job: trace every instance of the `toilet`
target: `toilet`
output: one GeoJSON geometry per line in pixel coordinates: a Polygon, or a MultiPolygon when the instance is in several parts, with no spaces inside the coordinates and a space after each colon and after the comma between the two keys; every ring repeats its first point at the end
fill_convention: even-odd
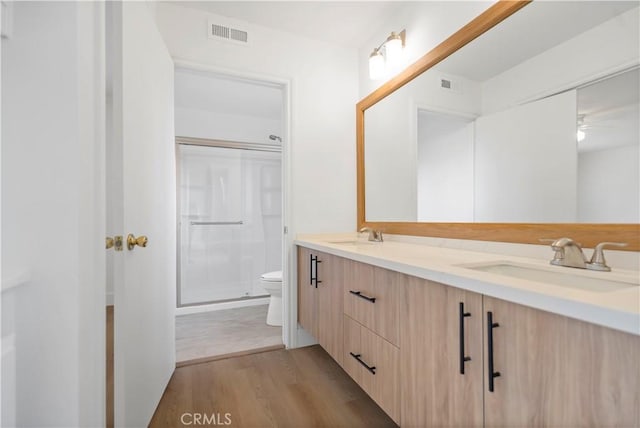
{"type": "Polygon", "coordinates": [[[274,271],[263,274],[260,278],[260,282],[262,286],[270,295],[270,300],[266,322],[268,325],[275,326],[282,326],[282,271],[274,271]]]}

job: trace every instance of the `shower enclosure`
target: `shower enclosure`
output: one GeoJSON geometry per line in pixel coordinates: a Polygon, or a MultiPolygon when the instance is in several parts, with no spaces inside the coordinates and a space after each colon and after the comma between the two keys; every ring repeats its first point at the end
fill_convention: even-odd
{"type": "Polygon", "coordinates": [[[281,152],[278,146],[206,141],[206,145],[194,145],[178,140],[178,247],[178,306],[184,306],[249,298],[268,295],[260,285],[259,279],[262,273],[282,269],[282,217],[281,152]]]}

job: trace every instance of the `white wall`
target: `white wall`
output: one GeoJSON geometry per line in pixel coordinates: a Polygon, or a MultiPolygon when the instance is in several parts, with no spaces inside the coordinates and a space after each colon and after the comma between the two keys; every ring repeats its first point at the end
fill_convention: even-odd
{"type": "Polygon", "coordinates": [[[639,145],[612,148],[612,149],[579,153],[578,158],[578,221],[589,223],[609,223],[614,219],[620,223],[640,223],[640,154],[639,145]]]}
{"type": "Polygon", "coordinates": [[[575,223],[577,219],[577,148],[575,119],[577,115],[576,90],[551,97],[496,113],[479,117],[476,121],[475,162],[474,220],[480,222],[575,223]]]}
{"type": "Polygon", "coordinates": [[[280,145],[280,142],[270,140],[269,135],[282,136],[284,119],[283,115],[284,89],[279,85],[267,84],[239,79],[233,79],[223,76],[178,68],[175,74],[175,124],[177,136],[280,145]]]}
{"type": "Polygon", "coordinates": [[[282,137],[291,139],[291,177],[293,217],[288,227],[297,233],[310,232],[353,231],[355,227],[355,127],[354,106],[357,100],[357,56],[355,50],[318,42],[256,25],[250,25],[252,43],[246,47],[208,39],[206,30],[207,18],[215,15],[200,11],[161,3],[157,8],[157,22],[171,55],[175,58],[242,73],[254,73],[259,76],[273,76],[280,79],[289,79],[291,83],[291,123],[290,136],[284,131],[282,137]]]}
{"type": "Polygon", "coordinates": [[[13,307],[1,309],[14,312],[16,359],[16,423],[20,426],[99,426],[104,424],[105,350],[104,181],[104,95],[103,6],[99,3],[57,3],[15,2],[14,7],[14,30],[11,38],[2,40],[2,282],[23,275],[29,282],[13,290],[13,307]]]}
{"type": "Polygon", "coordinates": [[[474,124],[472,119],[420,110],[418,117],[417,188],[417,221],[444,222],[473,222],[474,188],[474,124]]]}
{"type": "Polygon", "coordinates": [[[365,173],[365,217],[370,221],[416,221],[416,149],[411,117],[412,113],[411,92],[402,88],[380,103],[373,106],[365,113],[365,125],[364,132],[366,143],[364,156],[366,168],[365,173]]]}
{"type": "MultiPolygon", "coordinates": [[[[11,426],[15,425],[15,363],[14,327],[12,322],[8,329],[6,319],[7,312],[0,310],[0,353],[1,357],[0,362],[0,424],[6,426],[11,426]]],[[[5,4],[0,2],[0,37],[4,38],[8,28],[9,11],[5,11],[5,4]]],[[[5,287],[4,279],[0,285],[0,308],[2,308],[3,302],[6,297],[2,291],[5,287]]],[[[2,133],[2,110],[0,101],[0,149],[1,151],[2,133]]],[[[2,59],[2,43],[0,43],[0,75],[1,77],[2,59]]],[[[4,278],[2,275],[2,264],[0,263],[0,278],[4,278]]],[[[0,100],[2,99],[1,82],[0,77],[0,100]]],[[[2,236],[2,230],[0,226],[0,243],[2,236]]],[[[0,223],[2,217],[0,208],[0,223]]],[[[1,247],[0,249],[0,259],[1,261],[1,247]]],[[[11,307],[16,306],[12,302],[11,307]]]]}
{"type": "Polygon", "coordinates": [[[630,66],[640,62],[640,14],[638,8],[634,8],[538,55],[484,82],[482,101],[483,114],[494,112],[534,99],[568,89],[630,66]]]}
{"type": "Polygon", "coordinates": [[[254,143],[275,144],[267,137],[272,134],[282,137],[282,122],[278,120],[247,115],[227,114],[203,110],[176,106],[175,113],[176,136],[182,136],[254,143]]]}
{"type": "Polygon", "coordinates": [[[489,7],[494,2],[488,1],[425,1],[421,2],[406,2],[404,7],[395,15],[389,17],[384,27],[377,29],[372,38],[358,51],[359,83],[359,98],[363,98],[381,85],[393,75],[388,75],[380,80],[374,81],[369,78],[368,65],[368,58],[374,48],[387,38],[391,31],[399,31],[406,28],[407,36],[403,63],[399,65],[400,70],[411,64],[435,47],[489,7]]]}

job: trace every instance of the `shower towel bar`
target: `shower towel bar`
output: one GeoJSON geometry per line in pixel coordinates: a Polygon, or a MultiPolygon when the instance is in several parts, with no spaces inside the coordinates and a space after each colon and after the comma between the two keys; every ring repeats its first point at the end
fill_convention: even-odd
{"type": "Polygon", "coordinates": [[[190,225],[194,226],[207,225],[242,225],[244,221],[229,221],[209,222],[202,222],[192,221],[191,220],[190,225]]]}

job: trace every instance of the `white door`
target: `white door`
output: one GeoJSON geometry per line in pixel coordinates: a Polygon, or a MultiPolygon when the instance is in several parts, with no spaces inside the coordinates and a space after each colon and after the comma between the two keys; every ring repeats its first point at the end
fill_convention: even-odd
{"type": "Polygon", "coordinates": [[[115,426],[138,427],[148,425],[175,366],[175,337],[174,316],[176,300],[176,230],[174,125],[173,110],[173,63],[145,2],[112,2],[107,16],[112,26],[109,57],[113,59],[113,134],[108,143],[108,207],[110,233],[125,236],[124,250],[113,257],[114,309],[115,426]],[[127,250],[126,237],[129,233],[148,236],[148,246],[127,250]]]}

